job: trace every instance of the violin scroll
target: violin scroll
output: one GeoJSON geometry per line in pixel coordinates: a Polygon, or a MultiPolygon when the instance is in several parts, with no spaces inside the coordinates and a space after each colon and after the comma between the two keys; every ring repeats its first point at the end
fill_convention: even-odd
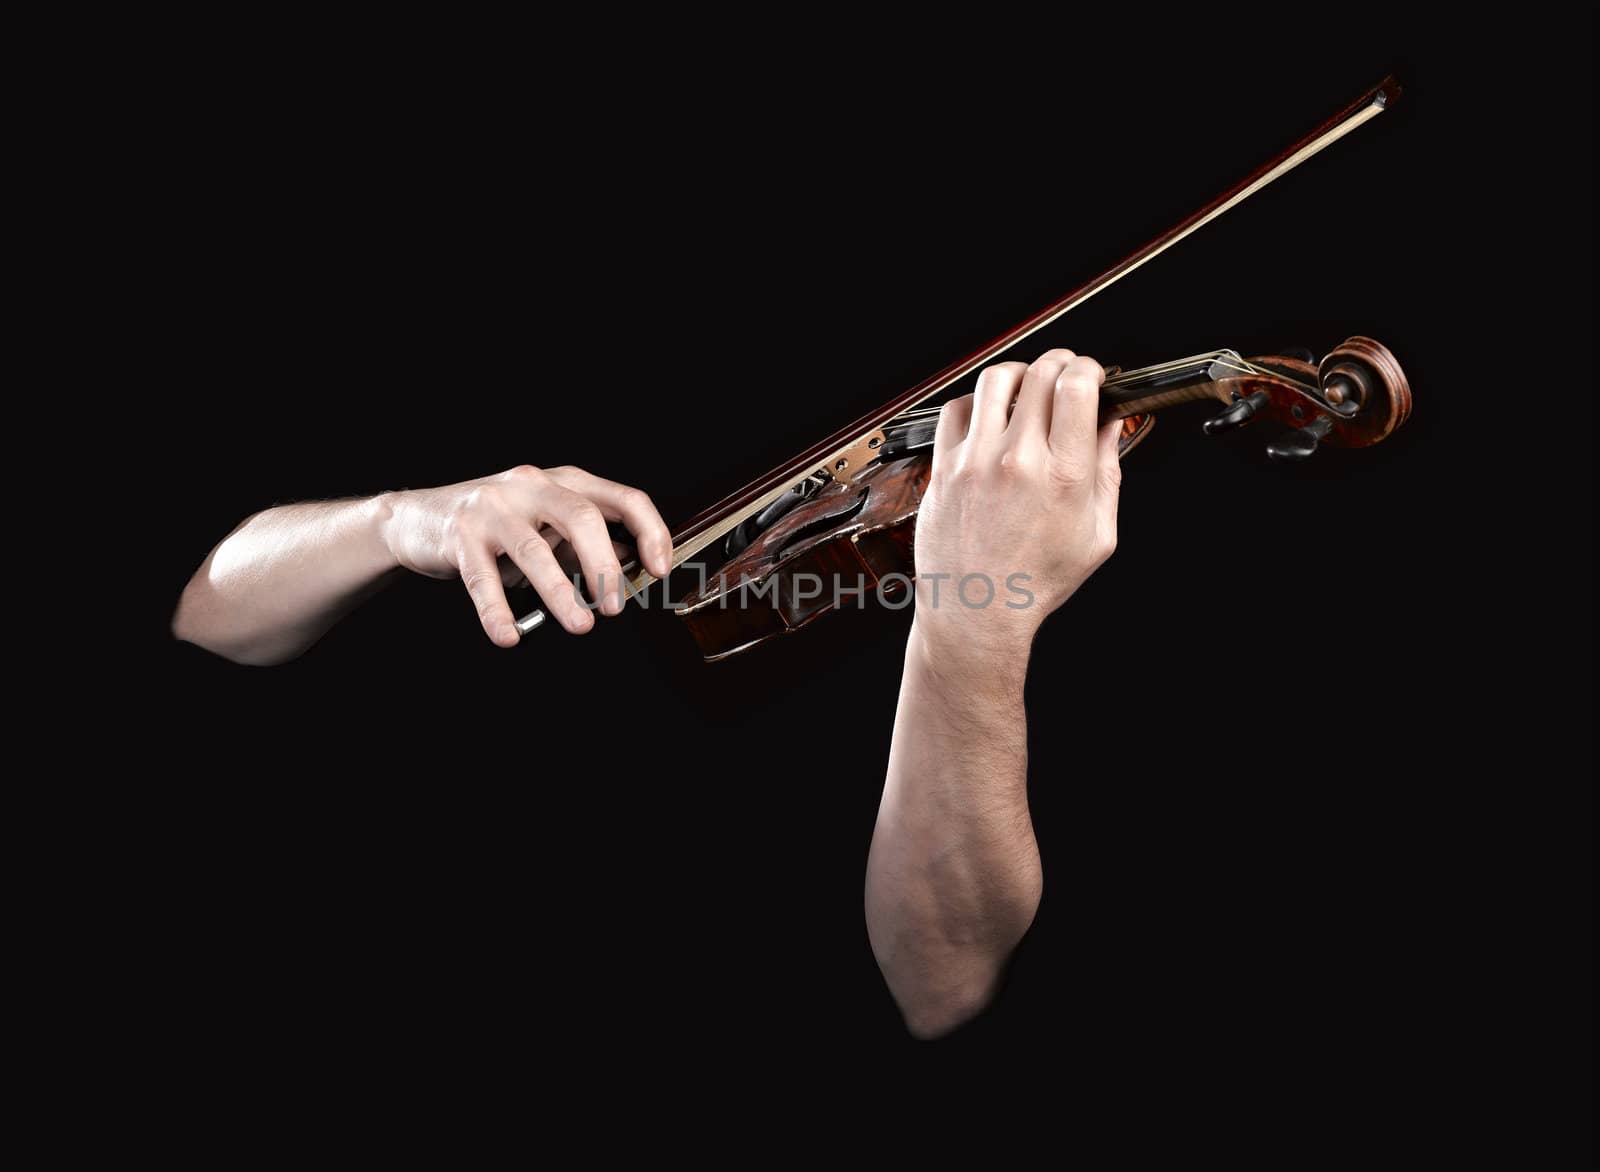
{"type": "Polygon", "coordinates": [[[1352,418],[1363,411],[1374,410],[1384,426],[1363,433],[1362,444],[1375,443],[1404,422],[1411,412],[1412,398],[1408,381],[1395,356],[1385,347],[1369,337],[1354,336],[1325,356],[1318,370],[1323,396],[1341,418],[1352,418]]]}
{"type": "Polygon", "coordinates": [[[1347,447],[1370,446],[1387,437],[1409,417],[1413,403],[1409,382],[1393,354],[1379,342],[1360,335],[1349,338],[1315,365],[1296,354],[1283,354],[1255,357],[1244,364],[1249,371],[1218,379],[1208,390],[1229,406],[1205,425],[1206,434],[1217,434],[1266,417],[1292,430],[1268,443],[1267,454],[1276,461],[1305,460],[1322,444],[1347,447]]]}

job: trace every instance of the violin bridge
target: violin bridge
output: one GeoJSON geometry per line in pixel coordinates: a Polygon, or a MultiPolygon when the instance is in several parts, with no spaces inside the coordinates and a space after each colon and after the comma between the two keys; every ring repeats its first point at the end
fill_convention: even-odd
{"type": "Polygon", "coordinates": [[[835,454],[828,462],[820,466],[818,471],[830,478],[841,481],[850,480],[875,459],[886,438],[884,430],[880,428],[863,436],[848,447],[835,454]]]}

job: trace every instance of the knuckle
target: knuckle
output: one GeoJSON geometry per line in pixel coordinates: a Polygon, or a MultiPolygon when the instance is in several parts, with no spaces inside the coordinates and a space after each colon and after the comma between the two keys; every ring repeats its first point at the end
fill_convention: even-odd
{"type": "Polygon", "coordinates": [[[1084,467],[1077,461],[1058,461],[1051,462],[1051,478],[1057,484],[1066,488],[1077,488],[1082,486],[1087,480],[1084,467]]]}
{"type": "Polygon", "coordinates": [[[624,488],[620,495],[620,504],[627,510],[636,512],[648,510],[654,511],[654,504],[650,497],[644,490],[632,486],[624,488]]]}
{"type": "Polygon", "coordinates": [[[994,364],[983,369],[978,376],[977,387],[980,392],[988,388],[992,388],[1001,383],[1006,382],[1016,375],[1026,370],[1026,363],[1012,361],[994,364]]]}
{"type": "Polygon", "coordinates": [[[537,483],[546,478],[548,474],[533,465],[523,464],[515,467],[504,473],[500,479],[508,481],[521,481],[531,483],[537,483]]]}
{"type": "Polygon", "coordinates": [[[1014,479],[1029,477],[1035,472],[1037,462],[1033,453],[1024,447],[1009,447],[1001,453],[998,463],[998,471],[1001,476],[1014,479]]]}
{"type": "Polygon", "coordinates": [[[939,410],[938,425],[940,429],[958,428],[960,424],[960,417],[963,412],[970,412],[974,399],[973,394],[967,394],[951,400],[942,405],[939,410]]]}
{"type": "Polygon", "coordinates": [[[445,516],[444,525],[447,538],[455,540],[459,544],[469,542],[481,535],[482,529],[480,518],[484,510],[479,503],[476,491],[459,501],[445,516]]]}
{"type": "Polygon", "coordinates": [[[1056,379],[1056,391],[1065,396],[1084,397],[1097,393],[1099,384],[1089,372],[1073,365],[1069,364],[1056,379]]]}
{"type": "Polygon", "coordinates": [[[550,552],[550,545],[536,532],[525,536],[517,542],[512,552],[513,558],[519,561],[532,560],[550,552]]]}
{"type": "Polygon", "coordinates": [[[1087,356],[1080,355],[1073,357],[1068,364],[1069,368],[1080,371],[1098,385],[1104,379],[1104,369],[1095,359],[1087,356]]]}
{"type": "Polygon", "coordinates": [[[495,597],[492,586],[499,583],[499,575],[497,571],[492,573],[485,570],[468,571],[463,577],[464,585],[475,603],[479,616],[485,618],[498,609],[498,602],[495,597]]]}
{"type": "Polygon", "coordinates": [[[1071,362],[1075,356],[1073,351],[1060,348],[1054,348],[1043,353],[1031,365],[1031,369],[1042,370],[1063,366],[1071,362]]]}
{"type": "Polygon", "coordinates": [[[571,465],[563,465],[544,470],[546,475],[553,479],[560,480],[572,477],[581,473],[581,469],[571,465]]]}
{"type": "Polygon", "coordinates": [[[585,527],[604,526],[605,522],[600,508],[588,499],[574,494],[574,499],[569,503],[568,516],[572,525],[585,527]]]}

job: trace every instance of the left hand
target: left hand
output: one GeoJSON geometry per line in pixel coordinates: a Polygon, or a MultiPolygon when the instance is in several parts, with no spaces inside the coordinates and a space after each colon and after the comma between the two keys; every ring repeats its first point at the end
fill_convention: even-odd
{"type": "Polygon", "coordinates": [[[1035,631],[1115,550],[1120,479],[1118,420],[1096,429],[1103,370],[1095,360],[1056,348],[1029,364],[1007,361],[982,370],[975,394],[947,402],[939,417],[929,484],[919,509],[915,540],[917,581],[916,627],[934,651],[1025,658],[1035,631]]]}

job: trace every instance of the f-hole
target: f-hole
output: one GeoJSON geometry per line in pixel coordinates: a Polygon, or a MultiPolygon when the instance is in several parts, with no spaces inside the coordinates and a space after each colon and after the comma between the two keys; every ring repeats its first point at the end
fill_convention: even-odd
{"type": "Polygon", "coordinates": [[[841,526],[858,516],[864,509],[871,490],[869,485],[860,490],[855,500],[845,512],[826,516],[807,523],[788,536],[772,555],[775,559],[780,557],[791,548],[813,537],[819,536],[834,528],[841,526]]]}

